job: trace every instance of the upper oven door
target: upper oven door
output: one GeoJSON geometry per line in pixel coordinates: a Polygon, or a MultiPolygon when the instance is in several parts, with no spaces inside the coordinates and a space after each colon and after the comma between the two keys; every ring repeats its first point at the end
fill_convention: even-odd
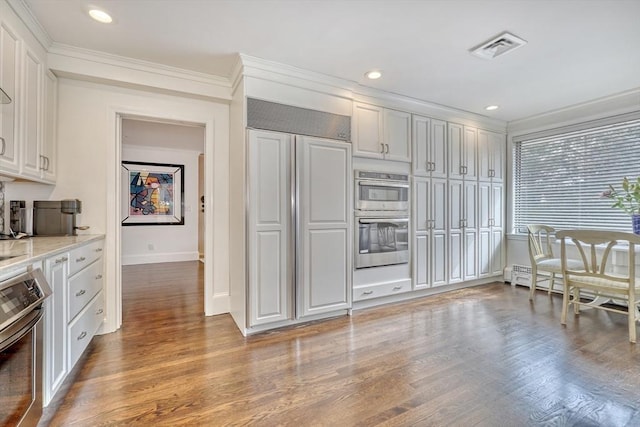
{"type": "Polygon", "coordinates": [[[358,179],[356,182],[356,209],[361,210],[371,210],[378,211],[382,210],[403,211],[408,210],[409,187],[408,183],[362,180],[358,179]]]}

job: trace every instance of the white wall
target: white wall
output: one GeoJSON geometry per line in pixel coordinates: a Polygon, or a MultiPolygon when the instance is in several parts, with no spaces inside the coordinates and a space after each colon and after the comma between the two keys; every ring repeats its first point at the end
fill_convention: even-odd
{"type": "MultiPolygon", "coordinates": [[[[146,162],[184,165],[184,225],[160,225],[128,226],[122,227],[121,244],[122,251],[121,256],[122,264],[126,265],[195,260],[199,260],[198,245],[198,159],[200,152],[196,151],[180,150],[122,145],[122,161],[146,162]]],[[[204,129],[201,141],[204,149],[204,129]]],[[[148,134],[148,138],[154,138],[154,134],[148,134]]]]}
{"type": "Polygon", "coordinates": [[[228,137],[229,109],[225,103],[181,97],[60,77],[58,99],[58,164],[60,175],[51,197],[55,199],[78,198],[83,201],[83,224],[91,224],[91,233],[105,233],[105,282],[107,317],[105,331],[116,330],[121,324],[120,299],[120,272],[118,268],[120,253],[120,221],[117,202],[120,159],[119,114],[134,118],[159,118],[165,121],[205,124],[205,152],[207,157],[206,190],[207,208],[211,214],[207,216],[207,239],[205,271],[205,314],[227,313],[229,307],[228,266],[228,137]]]}

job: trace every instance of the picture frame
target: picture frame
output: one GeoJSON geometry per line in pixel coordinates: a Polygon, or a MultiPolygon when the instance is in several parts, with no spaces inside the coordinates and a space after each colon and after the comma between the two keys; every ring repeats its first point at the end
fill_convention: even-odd
{"type": "Polygon", "coordinates": [[[121,191],[122,203],[121,210],[123,226],[174,225],[184,225],[184,165],[143,162],[121,161],[121,191]]]}

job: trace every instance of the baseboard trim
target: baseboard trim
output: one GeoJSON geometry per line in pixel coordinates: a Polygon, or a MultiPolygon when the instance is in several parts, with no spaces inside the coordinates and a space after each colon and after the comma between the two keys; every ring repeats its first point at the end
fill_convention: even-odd
{"type": "Polygon", "coordinates": [[[193,252],[186,252],[168,253],[154,254],[134,255],[122,256],[121,265],[135,265],[157,263],[177,262],[190,261],[195,261],[199,260],[199,253],[195,251],[193,252]]]}

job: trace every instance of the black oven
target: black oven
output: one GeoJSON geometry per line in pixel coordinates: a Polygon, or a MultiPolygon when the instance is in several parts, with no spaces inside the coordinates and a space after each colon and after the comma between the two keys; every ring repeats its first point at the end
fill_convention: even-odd
{"type": "Polygon", "coordinates": [[[42,413],[42,385],[43,301],[52,293],[40,269],[36,269],[0,283],[0,426],[36,426],[42,413]]]}

